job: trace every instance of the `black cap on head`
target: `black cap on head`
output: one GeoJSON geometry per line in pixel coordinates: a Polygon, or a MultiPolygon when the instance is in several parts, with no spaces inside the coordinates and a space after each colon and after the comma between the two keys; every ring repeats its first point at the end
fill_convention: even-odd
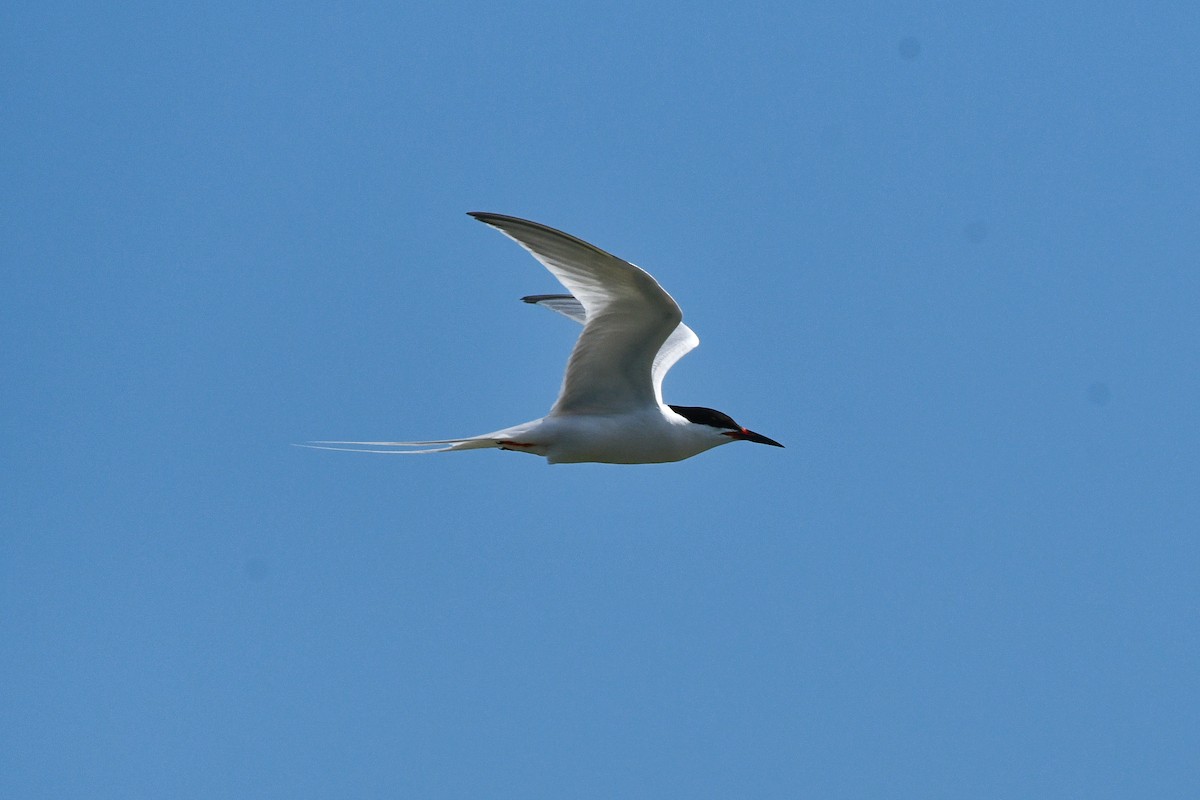
{"type": "Polygon", "coordinates": [[[736,423],[730,416],[714,409],[703,407],[693,407],[670,405],[671,410],[695,424],[706,425],[717,429],[734,439],[744,440],[779,447],[783,445],[763,435],[750,431],[736,423]]]}
{"type": "Polygon", "coordinates": [[[706,425],[720,429],[732,429],[738,430],[742,428],[732,418],[722,412],[707,407],[693,407],[670,405],[671,409],[691,422],[697,424],[706,425]]]}

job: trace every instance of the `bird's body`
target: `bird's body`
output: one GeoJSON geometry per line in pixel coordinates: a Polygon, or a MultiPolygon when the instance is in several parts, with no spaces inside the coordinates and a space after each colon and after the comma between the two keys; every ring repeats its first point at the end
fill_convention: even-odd
{"type": "Polygon", "coordinates": [[[625,412],[578,415],[549,414],[545,417],[482,436],[451,444],[445,449],[452,450],[490,447],[544,456],[550,464],[592,462],[627,464],[672,462],[691,457],[730,440],[714,430],[694,424],[669,409],[648,407],[625,412]]]}
{"type": "Polygon", "coordinates": [[[419,442],[312,442],[308,447],[378,453],[425,453],[490,448],[544,455],[549,463],[599,462],[625,464],[673,462],[738,439],[782,447],[779,443],[741,427],[725,414],[708,408],[665,405],[662,400],[661,381],[673,364],[700,342],[683,322],[680,308],[649,274],[637,267],[569,235],[537,223],[496,214],[472,213],[473,217],[503,232],[532,254],[572,293],[563,295],[540,295],[523,298],[526,302],[542,305],[585,325],[570,357],[559,397],[546,417],[483,435],[459,439],[419,442]]]}

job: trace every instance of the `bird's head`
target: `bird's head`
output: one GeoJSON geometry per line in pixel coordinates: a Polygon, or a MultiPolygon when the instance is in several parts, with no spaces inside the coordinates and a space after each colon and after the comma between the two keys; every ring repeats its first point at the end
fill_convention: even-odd
{"type": "Polygon", "coordinates": [[[693,424],[707,426],[712,429],[717,436],[728,437],[727,441],[743,440],[778,447],[784,447],[780,443],[758,433],[751,431],[737,423],[728,415],[710,408],[702,407],[694,407],[669,405],[672,410],[693,424]]]}

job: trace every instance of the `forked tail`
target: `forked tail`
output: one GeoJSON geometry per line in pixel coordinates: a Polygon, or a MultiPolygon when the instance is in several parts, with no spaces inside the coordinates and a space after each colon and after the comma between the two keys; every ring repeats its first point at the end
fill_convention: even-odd
{"type": "Polygon", "coordinates": [[[313,449],[349,452],[384,454],[424,454],[476,449],[502,447],[502,442],[486,436],[461,439],[438,440],[411,442],[353,441],[313,441],[295,444],[295,446],[313,449]]]}
{"type": "Polygon", "coordinates": [[[314,449],[379,454],[424,454],[466,450],[494,448],[527,452],[544,455],[545,448],[531,441],[524,435],[542,421],[537,420],[532,422],[481,435],[465,438],[408,442],[358,441],[313,441],[295,444],[296,446],[314,449]]]}

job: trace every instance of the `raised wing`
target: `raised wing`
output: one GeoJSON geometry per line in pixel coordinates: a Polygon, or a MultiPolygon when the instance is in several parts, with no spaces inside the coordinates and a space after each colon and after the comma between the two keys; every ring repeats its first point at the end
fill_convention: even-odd
{"type": "Polygon", "coordinates": [[[653,386],[658,403],[662,405],[662,386],[663,380],[668,371],[685,355],[699,345],[699,337],[686,325],[681,322],[670,335],[657,354],[652,365],[652,374],[653,386]]]}
{"type": "MultiPolygon", "coordinates": [[[[699,344],[699,338],[687,325],[681,322],[669,336],[657,353],[652,365],[652,381],[657,400],[662,403],[662,383],[665,376],[675,363],[699,344]]],[[[582,304],[571,295],[535,295],[523,297],[524,302],[541,306],[561,314],[581,324],[586,323],[586,313],[582,304]]]]}
{"type": "Polygon", "coordinates": [[[659,405],[653,373],[654,364],[660,350],[683,317],[677,304],[648,273],[575,237],[537,223],[501,215],[474,212],[470,215],[509,236],[542,263],[583,306],[585,317],[584,328],[570,356],[560,394],[550,413],[614,413],[659,405]]]}

